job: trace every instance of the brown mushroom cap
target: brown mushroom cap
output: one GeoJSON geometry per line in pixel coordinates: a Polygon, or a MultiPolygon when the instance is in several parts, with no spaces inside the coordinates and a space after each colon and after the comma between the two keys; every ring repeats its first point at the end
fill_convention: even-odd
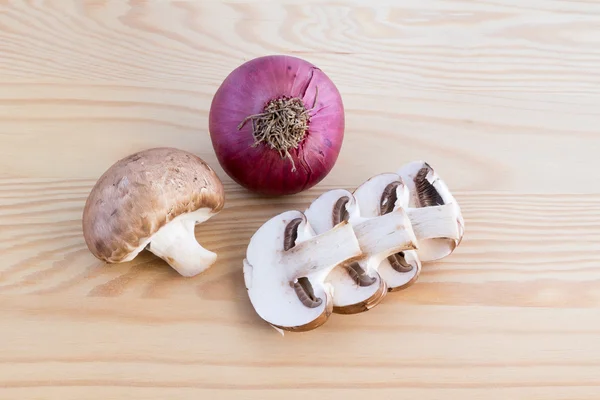
{"type": "Polygon", "coordinates": [[[107,262],[116,263],[130,260],[142,250],[141,246],[162,227],[178,216],[204,208],[215,214],[224,207],[224,191],[221,181],[208,164],[194,154],[174,148],[154,148],[135,153],[116,162],[100,177],[89,194],[83,213],[83,233],[87,246],[94,256],[107,262]]]}

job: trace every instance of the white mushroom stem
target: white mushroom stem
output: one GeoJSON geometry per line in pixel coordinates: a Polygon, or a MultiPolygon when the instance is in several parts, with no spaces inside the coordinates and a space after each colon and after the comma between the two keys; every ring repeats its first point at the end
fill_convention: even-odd
{"type": "Polygon", "coordinates": [[[457,209],[456,205],[453,203],[447,205],[418,208],[407,208],[406,210],[412,225],[415,235],[418,240],[444,238],[454,240],[460,240],[461,234],[457,220],[461,214],[457,209]]]}
{"type": "Polygon", "coordinates": [[[413,250],[417,248],[417,239],[414,232],[407,214],[401,209],[397,209],[392,212],[381,216],[365,220],[354,225],[355,232],[363,252],[369,256],[369,266],[375,268],[378,266],[381,261],[391,255],[402,251],[413,250]]]}
{"type": "Polygon", "coordinates": [[[352,226],[346,222],[342,222],[330,230],[314,237],[307,232],[299,231],[296,245],[287,251],[282,251],[279,263],[282,265],[286,265],[289,281],[292,282],[301,277],[305,277],[314,273],[325,270],[330,270],[337,265],[350,259],[360,257],[362,252],[352,226]]]}
{"type": "Polygon", "coordinates": [[[205,249],[197,242],[194,232],[194,228],[196,221],[193,219],[175,219],[159,229],[152,237],[148,250],[165,261],[181,275],[187,277],[192,277],[202,272],[211,266],[217,260],[217,254],[205,249]]]}

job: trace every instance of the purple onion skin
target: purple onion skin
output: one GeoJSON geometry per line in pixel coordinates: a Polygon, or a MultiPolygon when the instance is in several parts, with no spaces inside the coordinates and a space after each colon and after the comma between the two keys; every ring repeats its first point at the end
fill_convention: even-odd
{"type": "Polygon", "coordinates": [[[318,183],[330,172],[337,160],[343,141],[345,125],[344,107],[340,93],[332,81],[319,68],[300,58],[281,55],[271,55],[257,58],[244,63],[229,74],[218,89],[213,99],[209,116],[209,130],[213,146],[220,164],[228,175],[236,182],[247,189],[260,194],[273,196],[294,194],[309,189],[318,183]],[[263,143],[253,148],[252,121],[248,121],[239,131],[238,126],[247,116],[261,113],[270,100],[286,96],[301,98],[307,110],[312,108],[318,88],[317,104],[310,113],[311,117],[307,134],[297,149],[289,149],[297,170],[292,173],[292,164],[288,157],[282,158],[278,151],[263,143]]]}

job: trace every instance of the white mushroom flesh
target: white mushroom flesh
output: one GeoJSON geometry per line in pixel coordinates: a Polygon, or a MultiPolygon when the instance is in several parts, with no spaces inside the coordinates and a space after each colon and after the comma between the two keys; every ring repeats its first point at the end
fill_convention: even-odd
{"type": "MultiPolygon", "coordinates": [[[[195,237],[195,225],[204,222],[213,215],[210,209],[204,208],[193,212],[180,215],[162,227],[150,238],[149,243],[148,250],[165,261],[181,275],[187,277],[192,277],[204,271],[216,262],[217,254],[206,249],[199,244],[195,237]]],[[[147,243],[135,250],[143,250],[148,244],[147,243]]]]}

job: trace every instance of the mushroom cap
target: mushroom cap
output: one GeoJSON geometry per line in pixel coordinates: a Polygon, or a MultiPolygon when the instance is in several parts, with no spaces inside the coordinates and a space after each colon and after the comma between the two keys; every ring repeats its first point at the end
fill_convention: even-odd
{"type": "Polygon", "coordinates": [[[200,222],[219,212],[224,206],[224,190],[221,181],[212,169],[199,157],[191,153],[173,148],[162,147],[140,151],[118,161],[109,168],[98,180],[92,189],[85,204],[82,221],[84,238],[89,249],[96,258],[112,263],[128,261],[134,258],[146,245],[159,229],[174,219],[188,215],[200,222]]]}

